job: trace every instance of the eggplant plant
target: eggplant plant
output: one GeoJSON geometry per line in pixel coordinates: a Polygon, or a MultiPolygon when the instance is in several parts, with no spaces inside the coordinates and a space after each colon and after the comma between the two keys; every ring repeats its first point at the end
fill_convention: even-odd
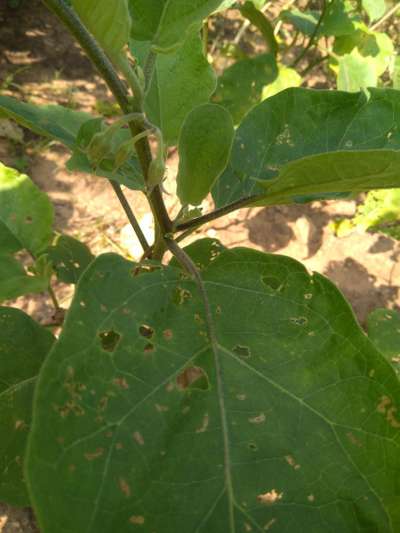
{"type": "MultiPolygon", "coordinates": [[[[0,95],[0,114],[65,145],[72,151],[67,167],[105,178],[114,191],[143,248],[143,258],[135,263],[110,252],[94,257],[83,243],[53,230],[53,206],[27,175],[0,165],[0,296],[3,301],[25,294],[49,290],[62,319],[51,282],[54,277],[77,286],[58,337],[14,307],[0,307],[0,500],[19,506],[32,506],[42,533],[223,533],[271,532],[282,533],[398,533],[400,529],[400,384],[390,349],[375,341],[377,327],[372,323],[372,340],[363,332],[345,298],[328,279],[288,257],[241,248],[227,249],[215,239],[200,239],[184,247],[184,239],[202,225],[243,207],[290,204],[400,186],[400,92],[391,88],[363,88],[358,92],[287,88],[260,101],[256,91],[278,77],[277,42],[257,2],[236,5],[230,0],[44,0],[76,39],[110,89],[122,112],[114,122],[57,105],[39,106],[0,95]],[[269,52],[257,59],[269,81],[259,77],[256,64],[252,83],[243,85],[242,67],[223,74],[219,80],[205,56],[203,20],[233,6],[258,23],[270,44],[269,52]],[[183,207],[173,220],[165,205],[163,187],[168,147],[178,146],[177,197],[183,207]],[[124,194],[125,187],[145,196],[155,223],[155,240],[149,244],[124,194]],[[199,213],[199,206],[210,192],[216,208],[199,213]],[[20,263],[21,250],[30,256],[30,265],[20,263]]],[[[329,30],[328,22],[348,14],[348,1],[331,1],[326,4],[310,35],[329,30]]],[[[374,13],[378,2],[358,2],[374,13]]]]}

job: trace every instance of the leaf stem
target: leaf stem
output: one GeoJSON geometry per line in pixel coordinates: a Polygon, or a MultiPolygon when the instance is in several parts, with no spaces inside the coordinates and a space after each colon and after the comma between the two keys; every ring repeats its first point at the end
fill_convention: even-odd
{"type": "Polygon", "coordinates": [[[113,180],[109,180],[112,187],[113,188],[128,219],[137,236],[140,243],[145,253],[149,250],[150,246],[130,206],[130,205],[125,196],[120,185],[113,180]]]}
{"type": "Polygon", "coordinates": [[[215,210],[205,215],[200,216],[186,222],[180,223],[177,224],[174,229],[176,231],[185,231],[191,229],[193,230],[206,223],[219,218],[240,208],[249,206],[260,200],[264,199],[266,195],[264,194],[259,194],[246,197],[222,207],[215,210]]]}
{"type": "Polygon", "coordinates": [[[397,3],[393,6],[387,11],[385,15],[371,26],[370,27],[371,30],[374,31],[384,22],[388,19],[400,9],[400,3],[397,3]]]}

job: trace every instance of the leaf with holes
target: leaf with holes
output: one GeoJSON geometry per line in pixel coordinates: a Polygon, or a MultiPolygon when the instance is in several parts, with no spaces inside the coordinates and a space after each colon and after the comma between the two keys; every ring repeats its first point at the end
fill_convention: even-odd
{"type": "Polygon", "coordinates": [[[204,104],[193,109],[186,118],[180,133],[178,146],[180,158],[177,179],[177,195],[183,205],[199,205],[209,192],[215,181],[225,169],[230,155],[234,134],[234,126],[230,113],[220,106],[215,104],[204,104]]]}
{"type": "MultiPolygon", "coordinates": [[[[337,164],[337,168],[329,167],[328,171],[335,172],[344,164],[347,156],[340,153],[348,150],[355,153],[354,158],[358,158],[362,165],[363,155],[371,160],[375,157],[372,153],[368,156],[368,151],[379,150],[400,150],[400,133],[398,126],[400,119],[400,93],[390,89],[371,89],[367,92],[349,94],[337,91],[322,91],[292,88],[269,98],[257,106],[247,115],[236,132],[231,158],[225,171],[218,180],[213,190],[213,196],[218,208],[250,194],[265,194],[265,188],[270,187],[270,180],[292,168],[297,160],[301,167],[308,156],[316,156],[315,161],[323,162],[326,153],[325,164],[337,164]]],[[[309,183],[319,197],[333,189],[325,189],[325,178],[318,182],[319,176],[309,174],[309,183]]],[[[374,188],[379,188],[382,181],[379,177],[374,188]]],[[[379,153],[376,160],[374,166],[379,165],[379,153]]],[[[393,161],[398,156],[393,152],[393,161]]],[[[310,171],[313,163],[309,159],[310,171]]],[[[389,186],[385,181],[383,188],[389,186]]],[[[270,203],[267,197],[265,204],[270,203]]]]}
{"type": "MultiPolygon", "coordinates": [[[[216,86],[216,78],[213,70],[203,54],[202,43],[198,32],[190,32],[183,43],[173,54],[160,54],[156,57],[150,86],[145,95],[145,109],[149,120],[160,128],[164,136],[164,141],[171,145],[176,144],[181,126],[187,114],[195,107],[208,101],[216,86]]],[[[131,41],[131,49],[134,56],[142,58],[142,65],[144,68],[144,57],[149,50],[149,43],[142,43],[131,41]]]]}
{"type": "Polygon", "coordinates": [[[293,259],[238,248],[218,255],[202,272],[206,305],[195,282],[171,266],[140,274],[134,264],[112,254],[98,257],[81,278],[65,327],[40,374],[34,408],[34,420],[28,447],[27,470],[32,499],[42,532],[130,532],[137,529],[167,533],[210,533],[277,530],[292,533],[329,530],[350,533],[363,530],[388,533],[399,530],[400,423],[399,412],[400,384],[393,370],[360,329],[346,301],[325,277],[310,274],[293,259]]]}
{"type": "Polygon", "coordinates": [[[58,279],[62,282],[76,284],[82,274],[89,264],[94,258],[89,249],[85,244],[74,238],[66,235],[59,235],[53,245],[47,250],[48,258],[52,263],[58,279]]]}
{"type": "Polygon", "coordinates": [[[19,173],[18,171],[4,165],[0,161],[0,221],[8,230],[7,240],[12,235],[19,244],[21,248],[25,248],[35,255],[43,251],[50,243],[52,236],[53,208],[46,194],[40,191],[28,176],[19,173]]]}
{"type": "Polygon", "coordinates": [[[0,450],[0,500],[16,506],[28,506],[30,502],[24,479],[23,464],[27,438],[30,427],[33,393],[37,375],[42,363],[54,340],[53,336],[48,331],[41,327],[23,312],[13,308],[0,307],[0,450]]]}

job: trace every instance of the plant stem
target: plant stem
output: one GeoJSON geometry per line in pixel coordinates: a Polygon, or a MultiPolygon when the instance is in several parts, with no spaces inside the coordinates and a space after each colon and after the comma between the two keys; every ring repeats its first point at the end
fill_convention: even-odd
{"type": "Polygon", "coordinates": [[[373,24],[370,28],[373,32],[374,31],[384,22],[394,14],[396,13],[396,11],[400,9],[400,3],[397,3],[389,9],[383,17],[373,24]]]}
{"type": "MultiPolygon", "coordinates": [[[[101,75],[116,99],[124,114],[128,114],[132,112],[131,104],[128,99],[128,94],[125,86],[118,76],[112,64],[94,38],[83,24],[75,12],[65,0],[42,0],[48,8],[54,12],[75,37],[101,75]]],[[[147,197],[151,207],[152,212],[156,222],[160,227],[162,235],[170,232],[172,224],[165,206],[159,186],[156,186],[147,197]]],[[[152,158],[150,147],[147,138],[142,138],[136,145],[136,149],[141,168],[146,183],[148,179],[148,171],[152,158]]],[[[133,138],[144,131],[144,127],[135,120],[132,120],[129,125],[133,138]]]]}
{"type": "Polygon", "coordinates": [[[249,206],[260,200],[265,198],[264,193],[259,195],[254,195],[246,197],[225,206],[217,209],[207,214],[182,223],[176,225],[174,229],[176,231],[185,231],[191,229],[193,230],[206,223],[219,218],[240,208],[249,206]]]}
{"type": "Polygon", "coordinates": [[[150,246],[146,239],[136,218],[124,194],[120,185],[113,180],[109,180],[112,186],[131,225],[134,230],[143,249],[145,253],[149,250],[150,246]]]}
{"type": "Polygon", "coordinates": [[[318,34],[320,28],[326,13],[328,5],[326,0],[323,0],[323,5],[321,14],[316,25],[307,45],[293,62],[290,66],[290,68],[294,68],[303,58],[314,44],[318,34]]]}
{"type": "Polygon", "coordinates": [[[58,300],[54,291],[50,284],[49,284],[48,288],[48,292],[52,301],[54,307],[57,314],[61,309],[61,306],[59,305],[58,300]]]}

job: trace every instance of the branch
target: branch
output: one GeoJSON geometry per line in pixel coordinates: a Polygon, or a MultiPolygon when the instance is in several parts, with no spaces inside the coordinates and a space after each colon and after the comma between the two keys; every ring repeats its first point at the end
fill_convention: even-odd
{"type": "MultiPolygon", "coordinates": [[[[128,99],[127,89],[116,73],[112,64],[102,49],[94,38],[81,21],[75,12],[68,4],[65,0],[42,0],[47,7],[53,11],[75,37],[87,55],[99,72],[113,94],[124,114],[128,114],[132,112],[131,104],[128,99]]],[[[160,188],[156,186],[148,197],[154,217],[163,234],[170,232],[172,224],[167,212],[162,196],[160,188]]],[[[147,181],[148,175],[148,171],[152,158],[150,147],[146,138],[142,138],[136,145],[136,150],[145,181],[147,181]]],[[[139,134],[145,129],[133,119],[129,124],[130,129],[133,137],[139,134]]]]}
{"type": "Polygon", "coordinates": [[[320,28],[327,11],[327,1],[323,0],[323,5],[321,14],[312,34],[309,41],[307,45],[293,62],[290,66],[290,68],[294,68],[303,58],[309,50],[314,44],[320,28]]]}

